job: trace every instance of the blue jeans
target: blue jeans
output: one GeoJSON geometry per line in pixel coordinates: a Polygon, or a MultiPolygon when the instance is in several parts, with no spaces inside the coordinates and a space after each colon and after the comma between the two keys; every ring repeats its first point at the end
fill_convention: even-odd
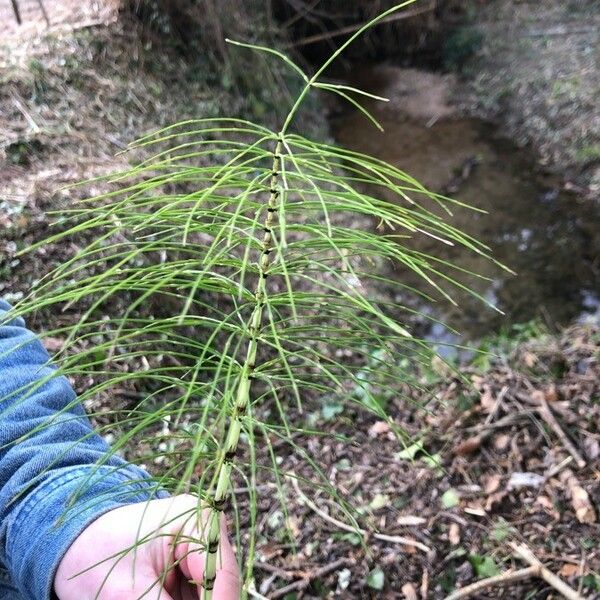
{"type": "Polygon", "coordinates": [[[2,568],[0,568],[0,600],[23,600],[23,596],[20,595],[16,587],[13,582],[9,572],[2,568]]]}
{"type": "Polygon", "coordinates": [[[51,365],[49,356],[36,336],[26,329],[23,319],[14,315],[6,302],[0,300],[0,600],[51,600],[55,572],[62,557],[70,545],[91,522],[106,512],[122,505],[165,496],[145,471],[126,462],[111,452],[104,440],[94,432],[68,381],[51,365]]]}

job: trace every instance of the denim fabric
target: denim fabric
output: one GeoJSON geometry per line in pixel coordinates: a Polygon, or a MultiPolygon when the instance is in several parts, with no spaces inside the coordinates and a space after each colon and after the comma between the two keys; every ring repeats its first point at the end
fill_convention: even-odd
{"type": "Polygon", "coordinates": [[[146,472],[111,454],[105,441],[94,432],[68,381],[49,364],[49,356],[36,336],[27,330],[23,319],[10,317],[10,305],[0,299],[0,600],[47,600],[51,598],[54,574],[62,557],[70,545],[88,524],[106,512],[119,506],[167,495],[164,491],[158,491],[146,472]]]}

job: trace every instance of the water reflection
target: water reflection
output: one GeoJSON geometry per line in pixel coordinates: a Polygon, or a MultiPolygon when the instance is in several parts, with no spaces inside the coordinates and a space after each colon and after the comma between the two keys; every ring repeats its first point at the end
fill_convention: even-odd
{"type": "MultiPolygon", "coordinates": [[[[495,257],[518,274],[514,277],[479,256],[444,246],[422,236],[415,245],[418,250],[444,256],[470,271],[486,276],[488,281],[467,277],[462,279],[506,314],[497,314],[463,292],[455,291],[458,308],[440,298],[433,310],[433,315],[459,330],[469,339],[476,339],[505,325],[541,318],[551,323],[564,324],[597,307],[599,286],[600,220],[593,206],[577,197],[558,191],[557,182],[537,169],[530,154],[504,138],[490,125],[477,120],[451,117],[445,105],[435,102],[424,111],[415,94],[425,94],[430,105],[441,92],[430,87],[441,82],[434,79],[406,84],[407,73],[414,78],[418,72],[387,67],[354,71],[351,83],[372,91],[394,96],[389,104],[376,103],[370,107],[386,131],[380,134],[359,112],[345,111],[331,118],[335,138],[344,146],[379,157],[410,173],[431,189],[447,193],[490,214],[483,214],[466,209],[454,209],[453,224],[489,245],[495,257]],[[422,112],[416,114],[407,109],[412,103],[422,112]]],[[[432,293],[422,282],[396,266],[398,279],[432,293]]],[[[437,328],[429,334],[439,339],[447,335],[437,328]]]]}

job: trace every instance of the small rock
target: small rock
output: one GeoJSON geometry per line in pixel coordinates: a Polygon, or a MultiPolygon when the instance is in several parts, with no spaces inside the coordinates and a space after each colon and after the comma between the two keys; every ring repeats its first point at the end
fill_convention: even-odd
{"type": "Polygon", "coordinates": [[[531,487],[536,488],[541,486],[545,480],[543,476],[536,473],[528,472],[513,472],[511,475],[507,485],[508,490],[512,490],[527,487],[531,487]]]}

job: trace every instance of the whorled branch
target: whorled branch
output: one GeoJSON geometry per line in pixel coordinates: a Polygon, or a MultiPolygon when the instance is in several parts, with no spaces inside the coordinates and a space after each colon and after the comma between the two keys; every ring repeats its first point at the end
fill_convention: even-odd
{"type": "Polygon", "coordinates": [[[236,455],[242,424],[242,420],[248,409],[251,384],[256,364],[258,341],[266,295],[266,280],[271,262],[270,258],[273,242],[272,228],[277,208],[279,194],[278,183],[281,165],[281,155],[282,143],[279,139],[273,154],[272,172],[270,182],[270,190],[259,262],[259,278],[255,294],[255,305],[248,326],[249,339],[245,361],[240,376],[225,443],[219,463],[216,488],[212,497],[208,533],[206,543],[206,562],[204,578],[204,599],[210,600],[215,582],[220,535],[220,516],[224,508],[229,487],[232,465],[236,455]]]}

